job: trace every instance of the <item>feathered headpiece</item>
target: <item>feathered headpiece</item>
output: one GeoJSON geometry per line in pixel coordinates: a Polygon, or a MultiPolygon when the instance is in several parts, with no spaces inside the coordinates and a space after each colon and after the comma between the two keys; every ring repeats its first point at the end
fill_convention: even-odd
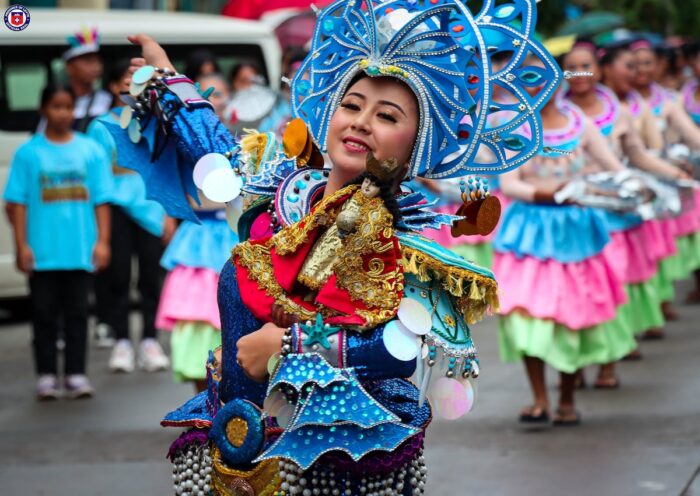
{"type": "Polygon", "coordinates": [[[416,96],[420,111],[419,136],[413,151],[408,175],[439,179],[474,173],[498,173],[518,166],[541,150],[541,125],[537,110],[546,102],[560,82],[561,73],[553,59],[534,37],[536,0],[518,0],[496,6],[493,0],[486,0],[482,11],[475,17],[461,0],[391,0],[383,2],[372,0],[338,0],[320,12],[309,55],[297,72],[291,84],[293,112],[308,124],[319,147],[325,151],[330,119],[351,82],[361,72],[371,77],[386,76],[398,78],[409,86],[416,96]],[[505,52],[510,60],[498,71],[492,71],[491,57],[505,52]],[[491,96],[497,86],[507,97],[495,102],[491,96]],[[538,88],[532,96],[525,87],[538,88]],[[529,129],[530,133],[520,133],[523,128],[529,129]]]}
{"type": "Polygon", "coordinates": [[[80,56],[92,53],[98,53],[100,48],[100,37],[96,27],[91,29],[84,27],[81,31],[67,37],[66,39],[70,47],[70,48],[63,53],[62,57],[65,62],[80,56]]]}

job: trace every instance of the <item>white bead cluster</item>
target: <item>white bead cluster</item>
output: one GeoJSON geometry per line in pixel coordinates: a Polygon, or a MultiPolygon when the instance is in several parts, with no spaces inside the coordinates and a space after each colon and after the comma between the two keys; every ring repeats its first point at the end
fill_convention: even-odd
{"type": "Polygon", "coordinates": [[[189,446],[187,451],[182,451],[173,460],[173,477],[175,494],[179,496],[208,496],[212,494],[211,473],[212,475],[212,460],[210,456],[210,451],[207,445],[189,446]]]}
{"type": "Polygon", "coordinates": [[[306,496],[328,495],[333,496],[402,496],[406,494],[406,488],[410,488],[410,494],[417,496],[424,495],[427,478],[427,470],[422,448],[417,455],[410,463],[391,473],[372,476],[362,477],[359,487],[354,489],[349,474],[342,473],[338,474],[331,469],[325,470],[319,467],[315,467],[305,472],[301,472],[295,464],[284,461],[279,462],[279,474],[282,481],[280,489],[284,494],[306,496]]]}

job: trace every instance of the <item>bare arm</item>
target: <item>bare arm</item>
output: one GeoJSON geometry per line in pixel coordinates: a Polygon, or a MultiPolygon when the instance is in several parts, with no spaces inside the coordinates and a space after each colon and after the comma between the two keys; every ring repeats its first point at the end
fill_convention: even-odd
{"type": "Polygon", "coordinates": [[[650,173],[669,179],[676,179],[687,176],[684,172],[661,159],[654,156],[647,151],[640,137],[636,132],[631,125],[621,139],[624,152],[630,160],[631,164],[650,173]]]}
{"type": "Polygon", "coordinates": [[[142,50],[142,58],[135,58],[131,59],[131,66],[129,70],[132,73],[140,67],[148,64],[160,68],[166,68],[174,71],[174,66],[163,48],[151,37],[145,34],[135,34],[127,37],[130,42],[135,45],[141,46],[142,50]]]}
{"type": "Polygon", "coordinates": [[[109,204],[100,204],[95,207],[95,211],[98,233],[98,238],[93,253],[93,262],[97,271],[104,269],[109,265],[111,255],[110,250],[111,222],[111,213],[109,204]]]}
{"type": "Polygon", "coordinates": [[[27,240],[27,208],[25,204],[11,203],[6,203],[6,210],[7,216],[13,229],[15,243],[16,259],[16,267],[22,272],[29,274],[33,269],[34,263],[33,254],[27,240]]]}
{"type": "Polygon", "coordinates": [[[689,146],[692,150],[700,150],[700,130],[681,106],[673,101],[666,104],[669,106],[668,113],[668,123],[681,137],[682,142],[689,146]]]}
{"type": "Polygon", "coordinates": [[[584,139],[583,143],[585,152],[598,165],[605,170],[616,172],[626,168],[615,155],[606,140],[595,125],[591,122],[587,121],[584,133],[584,139]]]}
{"type": "Polygon", "coordinates": [[[537,189],[534,185],[523,180],[520,169],[518,168],[505,173],[500,176],[500,187],[503,194],[514,199],[530,202],[534,202],[537,189]]]}

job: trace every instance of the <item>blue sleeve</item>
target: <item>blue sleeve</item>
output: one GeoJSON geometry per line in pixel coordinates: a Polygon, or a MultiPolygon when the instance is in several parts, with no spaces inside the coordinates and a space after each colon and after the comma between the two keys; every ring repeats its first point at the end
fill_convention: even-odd
{"type": "Polygon", "coordinates": [[[346,367],[353,367],[361,380],[370,380],[394,378],[407,378],[414,374],[417,360],[405,361],[398,360],[389,353],[383,342],[383,335],[384,325],[363,333],[353,332],[347,332],[346,357],[346,367]]]}
{"type": "Polygon", "coordinates": [[[88,145],[92,148],[88,166],[88,181],[92,199],[94,205],[99,205],[113,201],[114,197],[114,185],[113,176],[111,170],[111,162],[103,149],[93,141],[90,141],[88,145]]]}
{"type": "Polygon", "coordinates": [[[89,125],[86,132],[87,136],[96,142],[104,151],[110,159],[115,149],[114,141],[110,133],[100,119],[94,119],[89,125]]]}
{"type": "Polygon", "coordinates": [[[29,201],[30,191],[30,178],[32,161],[31,154],[28,144],[23,144],[16,152],[11,163],[8,178],[3,197],[6,202],[26,205],[29,201]]]}

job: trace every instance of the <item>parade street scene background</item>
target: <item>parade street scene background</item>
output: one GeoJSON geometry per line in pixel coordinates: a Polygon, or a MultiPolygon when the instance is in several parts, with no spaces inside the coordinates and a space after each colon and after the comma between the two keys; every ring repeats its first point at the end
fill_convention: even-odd
{"type": "Polygon", "coordinates": [[[210,496],[445,496],[700,496],[700,2],[662,0],[23,0],[0,0],[0,193],[0,495],[7,496],[205,495],[210,496]]]}

